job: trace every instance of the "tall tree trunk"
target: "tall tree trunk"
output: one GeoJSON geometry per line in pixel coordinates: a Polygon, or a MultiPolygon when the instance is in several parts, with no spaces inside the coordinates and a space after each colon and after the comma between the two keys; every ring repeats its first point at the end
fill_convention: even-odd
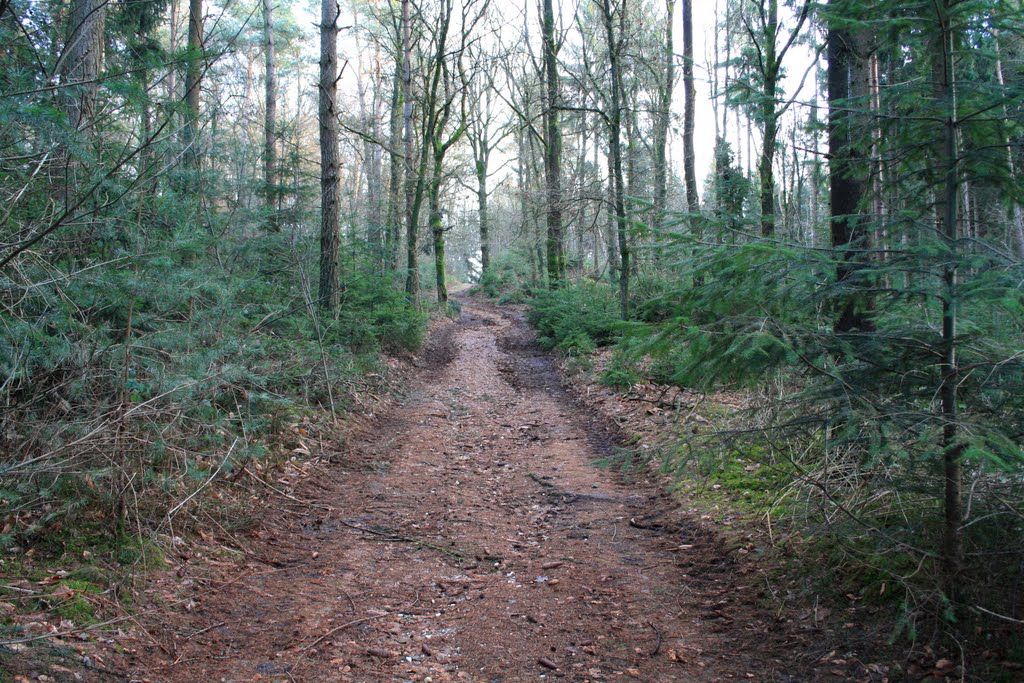
{"type": "MultiPolygon", "coordinates": [[[[761,236],[769,237],[775,234],[774,158],[780,119],[792,101],[781,107],[777,105],[777,100],[784,59],[789,50],[796,41],[809,15],[810,0],[806,1],[801,8],[795,25],[783,43],[779,46],[779,34],[782,27],[778,17],[778,0],[768,0],[757,12],[760,35],[755,36],[753,31],[748,31],[757,51],[762,90],[758,94],[758,122],[762,127],[762,146],[758,161],[759,187],[761,214],[761,236]]],[[[750,160],[750,153],[748,149],[748,164],[750,160]]]]}
{"type": "Polygon", "coordinates": [[[82,130],[91,126],[94,117],[99,86],[97,79],[103,67],[105,27],[108,0],[76,0],[72,8],[64,51],[60,58],[61,82],[61,105],[72,129],[82,130]]]}
{"type": "Polygon", "coordinates": [[[695,236],[699,238],[699,199],[695,167],[694,133],[695,125],[695,111],[696,93],[694,80],[692,0],[683,0],[682,11],[683,45],[683,76],[685,100],[684,107],[684,127],[683,136],[685,185],[688,211],[690,215],[690,222],[695,236]]]}
{"type": "Polygon", "coordinates": [[[440,202],[441,187],[443,179],[443,154],[435,149],[434,160],[429,191],[429,222],[433,239],[433,247],[435,266],[435,284],[437,301],[441,304],[447,304],[448,298],[448,293],[446,281],[446,252],[443,220],[440,202]]]}
{"type": "Polygon", "coordinates": [[[373,58],[369,81],[371,90],[369,106],[366,102],[367,88],[360,74],[359,96],[361,117],[363,128],[369,131],[369,137],[363,138],[363,172],[366,189],[364,215],[368,252],[374,267],[379,272],[383,272],[385,257],[385,241],[382,214],[382,173],[380,115],[381,104],[380,99],[379,46],[373,58]]]}
{"type": "Polygon", "coordinates": [[[774,158],[778,127],[778,120],[772,114],[763,120],[764,128],[761,152],[758,160],[759,192],[761,216],[761,235],[767,237],[774,235],[775,229],[775,195],[774,158]]]}
{"type": "Polygon", "coordinates": [[[263,0],[264,20],[265,82],[265,116],[264,131],[265,135],[264,152],[264,189],[265,205],[268,212],[268,227],[274,231],[279,230],[278,212],[280,208],[277,173],[276,125],[277,105],[277,80],[274,31],[273,32],[272,0],[263,0]]]}
{"type": "Polygon", "coordinates": [[[962,444],[959,437],[958,412],[958,386],[960,379],[956,344],[957,312],[958,218],[959,179],[957,168],[957,146],[958,128],[953,60],[954,36],[950,13],[953,0],[938,0],[935,5],[937,26],[933,47],[933,74],[935,99],[944,105],[944,135],[936,150],[937,169],[943,174],[936,192],[936,212],[939,234],[943,236],[948,253],[943,260],[942,323],[942,357],[940,363],[942,381],[940,390],[944,479],[944,514],[942,556],[943,571],[948,595],[955,602],[959,592],[959,583],[963,564],[962,503],[962,444]]]}
{"type": "MultiPolygon", "coordinates": [[[[613,190],[613,207],[616,223],[620,262],[619,275],[619,288],[620,312],[623,319],[627,319],[629,314],[629,288],[630,254],[627,237],[627,225],[625,211],[620,135],[622,119],[621,105],[622,79],[620,59],[621,41],[623,37],[620,26],[619,38],[616,39],[611,8],[609,0],[602,0],[603,17],[609,52],[609,61],[611,84],[609,123],[609,145],[613,190]]],[[[623,6],[626,0],[622,0],[623,6]]]]}
{"type": "MultiPolygon", "coordinates": [[[[836,280],[840,293],[834,329],[840,333],[874,330],[871,319],[872,299],[857,290],[862,288],[866,252],[870,245],[870,222],[865,210],[869,161],[865,156],[865,140],[869,135],[869,78],[868,61],[870,35],[866,30],[830,27],[827,38],[829,118],[828,128],[830,180],[831,241],[837,257],[836,280]]],[[[833,23],[840,24],[839,18],[832,18],[833,23]]]]}
{"type": "Polygon", "coordinates": [[[341,10],[337,0],[322,0],[321,9],[320,42],[319,120],[321,165],[321,222],[320,255],[319,303],[326,311],[335,312],[340,300],[340,226],[339,203],[339,126],[337,104],[337,83],[338,79],[337,42],[338,31],[337,20],[341,10]]]}
{"type": "MultiPolygon", "coordinates": [[[[178,24],[179,0],[169,0],[169,48],[172,55],[177,54],[178,44],[178,24]]],[[[166,100],[173,103],[178,100],[179,96],[177,82],[178,66],[172,63],[168,68],[166,82],[166,100]]],[[[175,154],[173,146],[168,145],[165,153],[166,163],[169,167],[174,164],[175,154]]]]}
{"type": "Polygon", "coordinates": [[[203,13],[202,0],[190,0],[189,7],[188,52],[184,97],[186,119],[183,129],[183,141],[188,161],[194,170],[198,170],[201,164],[201,156],[198,140],[198,124],[201,108],[201,83],[205,60],[203,40],[203,13]]]}
{"type": "Polygon", "coordinates": [[[761,232],[762,236],[771,236],[775,233],[774,158],[778,127],[778,117],[775,100],[778,88],[779,71],[776,52],[777,47],[776,42],[779,26],[777,0],[768,0],[760,15],[765,18],[761,27],[763,32],[761,50],[763,54],[762,89],[760,96],[759,116],[762,127],[762,147],[758,162],[761,232]]]}
{"type": "Polygon", "coordinates": [[[396,52],[395,72],[393,78],[390,116],[389,123],[389,182],[385,240],[386,264],[387,269],[392,271],[397,270],[401,236],[402,214],[402,176],[404,157],[399,150],[402,136],[403,110],[403,101],[402,92],[404,61],[400,47],[396,52]]]}
{"type": "Polygon", "coordinates": [[[729,68],[732,55],[731,4],[730,0],[725,0],[725,52],[723,83],[721,94],[722,98],[721,139],[728,141],[728,123],[727,119],[729,111],[728,95],[730,84],[729,76],[730,74],[729,68]]]}
{"type": "Polygon", "coordinates": [[[610,280],[618,286],[620,279],[621,265],[619,255],[617,216],[615,209],[615,190],[616,186],[615,179],[614,160],[610,152],[606,157],[607,171],[606,169],[607,185],[604,202],[605,216],[604,226],[607,249],[607,256],[610,280]]]}
{"type": "MultiPolygon", "coordinates": [[[[1012,199],[1012,207],[1010,211],[1010,226],[1008,240],[1019,260],[1024,260],[1024,209],[1018,201],[1012,199]]],[[[1005,90],[1006,85],[1004,77],[999,32],[994,32],[996,52],[996,76],[1001,90],[1005,90]]],[[[1013,153],[1013,147],[1008,139],[1006,147],[1007,153],[1007,170],[1012,183],[1018,182],[1013,153]]],[[[1004,101],[1003,108],[1004,119],[1008,119],[1007,105],[1004,101]]]]}
{"type": "Polygon", "coordinates": [[[524,238],[527,245],[527,252],[532,285],[536,286],[539,281],[539,275],[537,257],[533,240],[531,209],[528,196],[529,188],[528,176],[529,170],[527,163],[527,149],[524,139],[527,133],[521,126],[516,132],[517,154],[517,185],[519,196],[521,223],[520,233],[524,238]]]}
{"type": "Polygon", "coordinates": [[[546,192],[547,230],[546,250],[549,286],[556,289],[563,282],[565,271],[562,241],[561,188],[561,163],[562,141],[559,117],[559,77],[557,69],[557,53],[552,0],[543,0],[543,62],[545,82],[545,111],[544,115],[545,131],[544,149],[546,192]]]}
{"type": "Polygon", "coordinates": [[[422,179],[418,184],[415,174],[413,160],[412,82],[411,60],[412,54],[410,0],[402,0],[401,5],[402,14],[401,18],[403,65],[403,111],[404,133],[406,210],[405,220],[406,236],[406,293],[414,303],[418,304],[419,288],[418,257],[418,212],[417,185],[422,186],[422,179]]]}
{"type": "MultiPolygon", "coordinates": [[[[62,86],[59,101],[72,130],[87,132],[91,136],[99,88],[98,77],[103,67],[104,53],[105,22],[108,2],[104,0],[76,0],[71,11],[64,50],[59,61],[62,86]]],[[[74,159],[68,148],[63,148],[53,173],[53,186],[61,188],[65,204],[69,204],[80,183],[79,171],[83,166],[81,159],[74,159]]]]}
{"type": "Polygon", "coordinates": [[[477,148],[476,152],[475,167],[477,186],[479,234],[481,249],[481,265],[482,273],[487,272],[491,264],[488,204],[488,190],[487,186],[489,158],[490,152],[489,141],[485,134],[476,144],[477,148]]]}

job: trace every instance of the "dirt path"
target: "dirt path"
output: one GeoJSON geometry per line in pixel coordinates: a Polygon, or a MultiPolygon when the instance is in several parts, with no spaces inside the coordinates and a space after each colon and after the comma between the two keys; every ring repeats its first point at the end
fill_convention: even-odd
{"type": "Polygon", "coordinates": [[[591,463],[609,450],[609,442],[562,390],[549,358],[535,347],[532,333],[519,315],[465,299],[462,321],[446,327],[427,355],[430,365],[374,436],[357,441],[328,480],[302,493],[313,505],[300,505],[283,498],[284,510],[247,538],[248,561],[195,563],[221,568],[210,576],[183,565],[169,599],[187,600],[174,614],[146,624],[152,639],[138,642],[136,676],[153,681],[532,681],[559,678],[569,681],[639,680],[643,681],[808,680],[781,673],[797,666],[784,653],[791,644],[750,606],[749,587],[735,582],[736,567],[714,539],[686,525],[660,528],[666,506],[653,489],[627,483],[591,463]]]}

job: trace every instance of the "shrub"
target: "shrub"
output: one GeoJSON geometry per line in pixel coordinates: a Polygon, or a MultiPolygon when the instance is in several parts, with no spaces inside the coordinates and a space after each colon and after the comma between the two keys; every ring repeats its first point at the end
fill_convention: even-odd
{"type": "Polygon", "coordinates": [[[615,289],[605,283],[582,281],[562,288],[541,293],[534,300],[529,316],[530,321],[537,328],[539,341],[545,348],[556,348],[563,352],[574,351],[589,353],[601,346],[607,346],[619,338],[622,325],[618,312],[618,305],[615,289]]]}

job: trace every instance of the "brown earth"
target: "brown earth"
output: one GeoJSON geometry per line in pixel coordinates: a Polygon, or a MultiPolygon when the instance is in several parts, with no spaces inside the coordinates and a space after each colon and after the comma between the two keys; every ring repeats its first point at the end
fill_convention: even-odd
{"type": "Polygon", "coordinates": [[[116,642],[117,653],[94,668],[131,673],[122,679],[185,683],[216,681],[583,681],[856,680],[864,670],[834,652],[814,623],[782,618],[761,598],[764,582],[743,554],[683,512],[652,481],[628,481],[593,462],[612,453],[616,439],[592,410],[576,403],[562,387],[550,357],[538,349],[522,314],[464,298],[462,320],[440,326],[402,400],[341,450],[332,463],[289,494],[280,491],[266,515],[245,534],[218,536],[215,542],[236,547],[235,552],[168,554],[176,568],[151,578],[145,594],[164,607],[146,608],[116,642]]]}

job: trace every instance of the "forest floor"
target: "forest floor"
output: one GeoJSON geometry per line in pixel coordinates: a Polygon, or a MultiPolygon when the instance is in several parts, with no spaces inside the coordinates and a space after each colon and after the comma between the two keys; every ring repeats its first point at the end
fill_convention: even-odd
{"type": "MultiPolygon", "coordinates": [[[[136,616],[117,637],[93,645],[89,670],[67,680],[131,680],[176,683],[227,681],[565,681],[883,680],[881,668],[871,672],[849,651],[837,655],[816,614],[799,619],[764,600],[765,580],[752,555],[726,540],[642,474],[630,479],[593,463],[616,449],[616,433],[603,418],[566,391],[550,356],[539,349],[522,312],[463,297],[461,320],[438,325],[402,398],[339,448],[331,463],[289,492],[278,492],[258,519],[238,534],[213,534],[206,544],[166,554],[171,567],[148,575],[136,616]]],[[[47,680],[65,680],[51,671],[47,680]]]]}

